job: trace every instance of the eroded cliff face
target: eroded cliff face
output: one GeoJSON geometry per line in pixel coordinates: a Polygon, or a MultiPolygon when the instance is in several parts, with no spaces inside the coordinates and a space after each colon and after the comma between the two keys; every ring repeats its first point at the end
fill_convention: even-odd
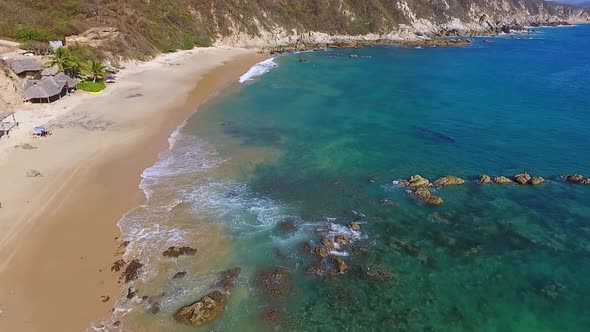
{"type": "Polygon", "coordinates": [[[538,0],[273,0],[81,0],[77,1],[3,0],[0,4],[0,33],[16,39],[22,27],[33,28],[39,35],[49,39],[64,39],[98,47],[104,53],[125,58],[146,58],[162,52],[215,44],[245,47],[262,47],[292,44],[322,44],[335,42],[388,40],[392,41],[445,36],[492,34],[529,25],[558,24],[565,21],[572,22],[590,22],[590,10],[538,0]]]}
{"type": "MultiPolygon", "coordinates": [[[[555,3],[532,0],[511,1],[507,0],[478,1],[436,0],[366,1],[338,0],[325,2],[313,1],[300,13],[294,13],[286,20],[267,9],[251,10],[255,15],[249,18],[242,15],[237,19],[226,14],[224,18],[225,29],[219,29],[215,37],[216,45],[228,45],[244,47],[265,47],[278,45],[348,43],[356,41],[391,41],[412,40],[437,37],[486,35],[523,29],[528,26],[555,25],[590,21],[590,10],[555,3]],[[302,14],[312,16],[301,18],[302,14]]],[[[278,1],[286,3],[298,1],[278,1]]],[[[218,16],[213,8],[213,16],[218,16]]]]}

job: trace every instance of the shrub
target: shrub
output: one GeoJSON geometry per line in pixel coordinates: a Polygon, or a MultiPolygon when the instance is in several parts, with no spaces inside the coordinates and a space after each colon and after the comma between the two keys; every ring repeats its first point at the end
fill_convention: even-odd
{"type": "Polygon", "coordinates": [[[77,89],[93,93],[97,93],[105,89],[106,87],[104,80],[100,80],[96,82],[94,82],[91,80],[85,80],[77,84],[77,89]]]}
{"type": "Polygon", "coordinates": [[[20,42],[37,41],[48,41],[49,39],[47,33],[39,29],[33,27],[27,26],[22,26],[24,27],[19,27],[16,31],[14,36],[16,40],[20,42]]]}

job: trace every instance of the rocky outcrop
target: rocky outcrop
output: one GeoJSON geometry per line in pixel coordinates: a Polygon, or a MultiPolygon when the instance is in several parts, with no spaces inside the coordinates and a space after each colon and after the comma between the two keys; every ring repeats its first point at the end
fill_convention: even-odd
{"type": "Polygon", "coordinates": [[[568,182],[575,184],[586,185],[590,185],[590,178],[586,178],[582,175],[578,174],[574,174],[572,175],[563,175],[562,178],[568,182]]]}
{"type": "Polygon", "coordinates": [[[344,273],[348,271],[348,266],[344,260],[343,258],[336,256],[332,258],[332,260],[335,266],[338,273],[344,273]]]}
{"type": "Polygon", "coordinates": [[[361,227],[360,227],[359,223],[355,222],[352,222],[349,226],[349,228],[353,231],[360,231],[361,227]]]}
{"type": "Polygon", "coordinates": [[[174,314],[174,318],[178,321],[193,326],[202,326],[218,318],[224,311],[226,300],[226,296],[218,290],[209,293],[200,299],[193,303],[183,307],[174,314]]]}
{"type": "Polygon", "coordinates": [[[478,178],[479,182],[484,184],[491,183],[492,181],[491,177],[485,174],[480,174],[478,178]]]}
{"type": "Polygon", "coordinates": [[[407,180],[407,185],[412,188],[424,187],[428,187],[432,185],[431,184],[429,180],[419,175],[414,175],[407,180]]]}
{"type": "Polygon", "coordinates": [[[510,184],[514,183],[512,180],[504,176],[497,176],[493,178],[493,182],[499,184],[510,184]]]}
{"type": "Polygon", "coordinates": [[[206,295],[194,302],[180,308],[174,315],[174,319],[185,324],[193,326],[201,326],[210,323],[219,317],[223,313],[229,292],[234,287],[241,270],[240,268],[235,268],[221,272],[217,280],[210,291],[206,295]]]}
{"type": "Polygon", "coordinates": [[[464,180],[458,177],[454,176],[445,176],[433,182],[433,185],[436,186],[442,187],[451,186],[462,185],[466,182],[464,180]]]}
{"type": "Polygon", "coordinates": [[[535,176],[537,177],[533,177],[527,182],[531,185],[538,185],[544,183],[545,181],[543,177],[535,176]]]}
{"type": "Polygon", "coordinates": [[[531,177],[528,173],[524,172],[526,173],[521,173],[514,176],[513,178],[515,182],[520,184],[524,184],[528,183],[531,179],[531,177]]]}
{"type": "Polygon", "coordinates": [[[198,250],[187,246],[180,247],[172,246],[167,249],[163,254],[164,257],[169,257],[176,258],[180,256],[187,255],[192,256],[196,254],[197,251],[198,250]]]}
{"type": "Polygon", "coordinates": [[[419,187],[415,189],[414,193],[418,199],[430,205],[440,205],[444,203],[443,199],[437,196],[431,194],[430,190],[426,187],[419,187]]]}

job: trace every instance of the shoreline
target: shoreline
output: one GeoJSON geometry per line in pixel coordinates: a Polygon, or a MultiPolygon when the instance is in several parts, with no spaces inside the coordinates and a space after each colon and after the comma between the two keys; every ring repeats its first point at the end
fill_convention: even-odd
{"type": "Polygon", "coordinates": [[[125,213],[139,204],[145,198],[138,186],[141,173],[156,161],[159,153],[167,149],[170,134],[203,103],[234,82],[251,67],[266,57],[253,50],[226,48],[205,48],[164,56],[137,66],[144,69],[132,70],[104,94],[97,96],[83,95],[51,106],[59,113],[50,118],[49,125],[55,134],[45,139],[35,140],[24,134],[11,136],[2,147],[4,157],[0,162],[0,179],[9,184],[2,198],[0,251],[5,259],[0,266],[0,330],[15,331],[79,331],[89,328],[91,323],[109,314],[122,289],[117,283],[117,275],[110,271],[111,264],[117,259],[115,253],[120,233],[117,223],[125,213]],[[25,178],[27,168],[40,170],[42,177],[25,178]],[[32,144],[36,149],[15,149],[14,144],[32,144]]]}

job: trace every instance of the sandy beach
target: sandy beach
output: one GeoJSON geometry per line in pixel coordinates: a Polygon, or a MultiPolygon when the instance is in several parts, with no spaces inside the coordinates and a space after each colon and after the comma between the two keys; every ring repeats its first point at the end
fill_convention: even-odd
{"type": "Polygon", "coordinates": [[[168,147],[168,137],[200,104],[228,85],[237,82],[239,76],[265,57],[253,50],[226,48],[205,48],[163,55],[149,62],[130,64],[121,74],[118,82],[98,96],[79,92],[51,105],[24,105],[15,113],[20,125],[9,137],[0,139],[0,182],[3,186],[0,199],[0,331],[81,331],[89,327],[91,323],[109,314],[120,292],[117,276],[109,270],[116,259],[119,231],[116,224],[122,215],[145,199],[138,187],[142,171],[154,163],[159,153],[168,147]],[[45,124],[54,133],[47,138],[33,139],[30,135],[30,128],[45,124]],[[29,168],[42,173],[37,177],[26,177],[29,168]]]}

